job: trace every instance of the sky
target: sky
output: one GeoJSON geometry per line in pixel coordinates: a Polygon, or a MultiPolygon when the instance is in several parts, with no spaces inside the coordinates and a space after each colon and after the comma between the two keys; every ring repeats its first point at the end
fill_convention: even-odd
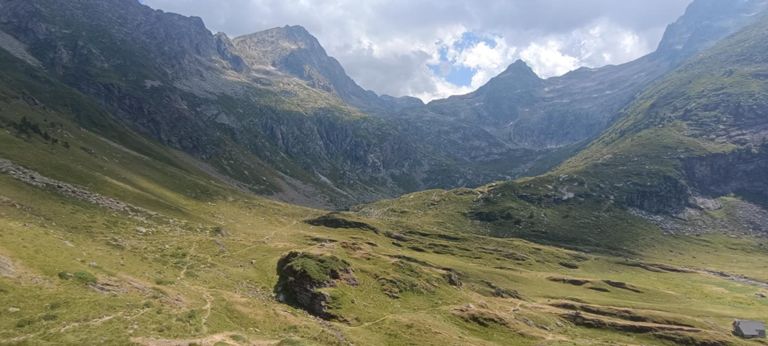
{"type": "Polygon", "coordinates": [[[630,61],[653,51],[662,37],[665,27],[680,17],[691,0],[141,0],[147,5],[162,10],[201,17],[212,32],[223,32],[232,37],[286,25],[300,25],[316,36],[329,54],[339,60],[349,75],[361,86],[381,94],[418,97],[425,101],[473,91],[501,72],[514,61],[522,59],[542,78],[558,76],[581,67],[597,67],[630,61]]]}

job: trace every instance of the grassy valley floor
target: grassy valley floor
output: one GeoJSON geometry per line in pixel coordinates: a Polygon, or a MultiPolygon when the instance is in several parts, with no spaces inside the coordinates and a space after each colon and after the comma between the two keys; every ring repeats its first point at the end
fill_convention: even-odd
{"type": "MultiPolygon", "coordinates": [[[[458,210],[476,198],[476,191],[429,191],[364,207],[356,213],[333,214],[329,219],[354,221],[353,228],[339,228],[335,222],[316,227],[305,222],[326,213],[238,194],[213,183],[193,182],[188,189],[169,190],[161,179],[126,173],[131,183],[113,180],[103,185],[82,183],[83,189],[113,192],[136,207],[127,212],[60,193],[55,186],[39,187],[8,174],[0,174],[0,308],[0,343],[6,344],[281,345],[355,344],[546,345],[748,344],[729,335],[733,318],[760,318],[768,314],[766,258],[765,240],[711,235],[670,237],[650,228],[633,256],[576,251],[522,240],[489,237],[480,223],[470,221],[458,210]],[[331,298],[328,308],[337,318],[328,322],[276,300],[277,260],[290,251],[336,257],[349,263],[357,284],[340,283],[323,289],[331,298]],[[207,199],[194,193],[196,183],[211,187],[207,199]]],[[[104,145],[104,160],[119,152],[104,145]]],[[[45,164],[57,164],[56,155],[49,155],[45,164]]],[[[42,163],[27,163],[29,168],[43,167],[42,163]]]]}

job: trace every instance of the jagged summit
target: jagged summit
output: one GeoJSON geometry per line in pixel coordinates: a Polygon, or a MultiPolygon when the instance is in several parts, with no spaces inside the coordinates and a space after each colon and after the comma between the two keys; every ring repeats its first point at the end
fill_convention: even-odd
{"type": "Polygon", "coordinates": [[[541,79],[526,62],[521,59],[518,59],[507,67],[499,76],[505,76],[510,75],[521,78],[532,78],[541,79]]]}
{"type": "Polygon", "coordinates": [[[349,104],[364,110],[376,110],[385,108],[384,101],[371,91],[365,90],[349,77],[340,63],[334,58],[329,56],[318,40],[304,28],[300,26],[284,26],[270,29],[234,38],[233,43],[239,53],[252,68],[272,67],[284,73],[304,80],[312,87],[335,95],[349,104]]]}
{"type": "Polygon", "coordinates": [[[234,38],[233,42],[239,49],[249,63],[253,65],[262,65],[279,67],[283,59],[299,51],[305,51],[304,56],[311,58],[314,65],[320,65],[322,60],[326,60],[329,58],[317,39],[301,26],[284,26],[270,29],[234,38]]]}
{"type": "Polygon", "coordinates": [[[712,46],[719,40],[753,22],[768,9],[768,0],[736,0],[732,1],[712,0],[698,0],[692,2],[686,10],[685,14],[674,23],[668,26],[656,52],[669,58],[680,60],[690,56],[704,49],[712,46]]]}
{"type": "Polygon", "coordinates": [[[518,59],[507,67],[502,73],[493,78],[487,83],[478,89],[477,93],[482,94],[500,92],[504,90],[511,92],[538,87],[543,81],[524,60],[518,59]]]}

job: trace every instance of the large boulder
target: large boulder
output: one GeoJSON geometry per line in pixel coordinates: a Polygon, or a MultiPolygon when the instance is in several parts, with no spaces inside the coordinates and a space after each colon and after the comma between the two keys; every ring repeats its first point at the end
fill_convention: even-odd
{"type": "Polygon", "coordinates": [[[277,265],[278,282],[275,287],[275,293],[279,301],[295,306],[323,319],[338,319],[337,315],[329,312],[329,308],[332,304],[332,297],[321,288],[336,287],[339,281],[356,287],[357,283],[349,263],[337,257],[328,255],[320,255],[293,251],[281,258],[277,265]]]}

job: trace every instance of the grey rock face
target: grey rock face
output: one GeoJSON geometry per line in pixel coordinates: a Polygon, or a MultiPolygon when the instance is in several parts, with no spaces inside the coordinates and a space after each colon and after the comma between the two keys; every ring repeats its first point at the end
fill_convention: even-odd
{"type": "Polygon", "coordinates": [[[698,192],[707,196],[717,197],[732,194],[738,195],[754,203],[768,207],[768,156],[768,144],[758,148],[748,148],[728,153],[716,154],[686,159],[684,163],[684,169],[687,175],[687,179],[698,192]]]}

